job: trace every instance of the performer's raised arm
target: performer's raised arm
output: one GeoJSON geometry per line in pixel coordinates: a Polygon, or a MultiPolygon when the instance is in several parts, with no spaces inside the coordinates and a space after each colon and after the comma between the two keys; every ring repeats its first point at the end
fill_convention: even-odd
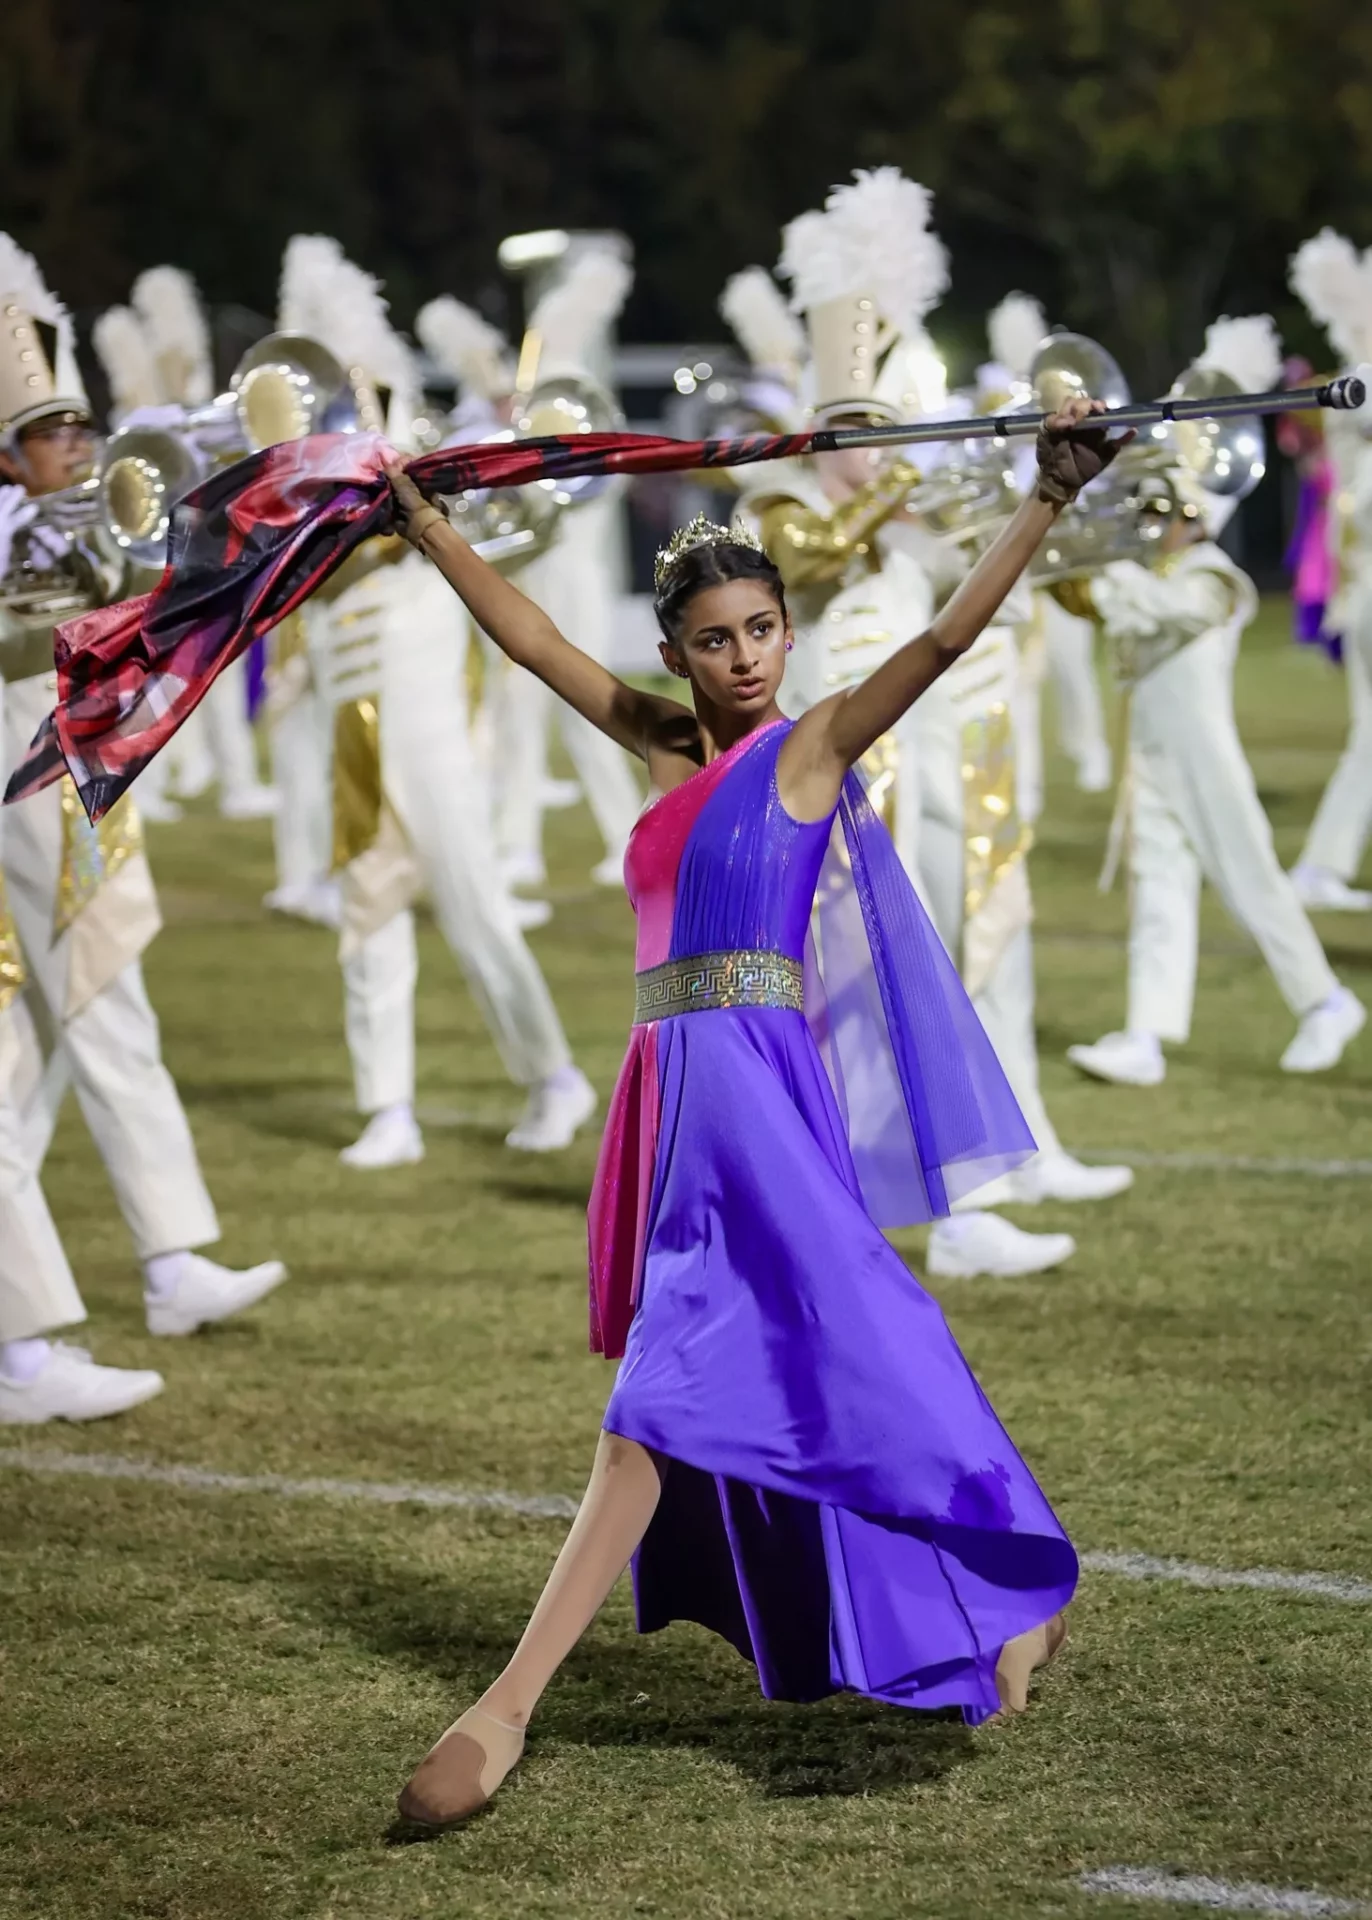
{"type": "Polygon", "coordinates": [[[845,772],[894,724],[953,661],[968,650],[991,621],[1061,511],[1083,486],[1103,470],[1133,435],[1111,436],[1107,425],[1083,431],[1081,422],[1104,411],[1100,403],[1074,398],[1040,430],[1036,485],[995,541],[929,625],[862,682],[817,704],[797,723],[778,770],[783,797],[799,818],[818,818],[832,806],[845,772]]]}
{"type": "Polygon", "coordinates": [[[647,759],[651,737],[666,721],[683,719],[679,704],[634,689],[568,641],[544,612],[473,549],[438,508],[425,500],[397,457],[385,463],[396,501],[397,530],[433,562],[467,606],[478,625],[511,660],[532,672],[585,718],[638,757],[647,759]]]}

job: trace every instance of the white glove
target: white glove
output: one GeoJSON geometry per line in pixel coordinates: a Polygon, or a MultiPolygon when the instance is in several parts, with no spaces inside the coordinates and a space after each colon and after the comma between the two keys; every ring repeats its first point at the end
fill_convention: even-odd
{"type": "Polygon", "coordinates": [[[38,502],[30,497],[22,486],[16,484],[0,487],[0,579],[10,570],[15,535],[34,521],[38,513],[38,502]]]}

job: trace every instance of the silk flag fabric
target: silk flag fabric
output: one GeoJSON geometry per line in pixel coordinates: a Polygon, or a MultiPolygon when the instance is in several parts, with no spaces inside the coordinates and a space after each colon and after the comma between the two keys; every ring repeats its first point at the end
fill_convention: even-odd
{"type": "MultiPolygon", "coordinates": [[[[389,444],[377,434],[333,434],[273,446],[216,473],[177,502],[171,516],[167,567],[152,593],[89,611],[56,629],[57,702],[8,784],[5,803],[24,799],[69,771],[92,822],[106,813],[197,706],[221,671],[315,591],[364,540],[393,529],[393,498],[381,463],[389,444]]],[[[626,433],[600,433],[447,448],[407,461],[407,470],[426,494],[450,494],[586,475],[628,474],[722,468],[804,453],[811,433],[698,442],[626,433]]]]}

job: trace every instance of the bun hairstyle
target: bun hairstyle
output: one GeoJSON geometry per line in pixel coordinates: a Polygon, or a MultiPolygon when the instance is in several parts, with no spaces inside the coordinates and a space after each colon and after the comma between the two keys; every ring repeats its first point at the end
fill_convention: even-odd
{"type": "Polygon", "coordinates": [[[787,610],[781,574],[766,553],[754,542],[726,537],[692,543],[659,570],[653,606],[660,631],[667,642],[674,643],[683,629],[687,607],[699,592],[737,580],[755,581],[771,595],[785,619],[787,610]]]}

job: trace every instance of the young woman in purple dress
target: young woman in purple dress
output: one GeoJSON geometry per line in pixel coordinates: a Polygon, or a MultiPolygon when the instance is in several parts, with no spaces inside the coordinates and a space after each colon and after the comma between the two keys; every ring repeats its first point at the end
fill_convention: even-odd
{"type": "Polygon", "coordinates": [[[432,1748],[399,1798],[403,1816],[436,1829],[479,1812],[519,1758],[538,1698],[632,1559],[639,1630],[689,1618],[718,1631],[755,1663],[765,1695],[807,1701],[844,1688],[912,1708],[960,1708],[969,1723],[1025,1707],[1030,1674],[1057,1650],[1077,1560],[1056,1518],[967,1367],[940,1313],[880,1230],[931,1218],[1035,1149],[990,1047],[853,768],[989,621],[1063,506],[1119,448],[1079,400],[1040,433],[1036,488],[936,619],[867,680],[787,723],[776,702],[792,635],[779,575],[757,547],[698,522],[660,557],[656,602],[665,667],[688,685],[692,707],[630,687],[568,643],[531,602],[480,559],[398,468],[390,467],[401,531],[437,565],[494,642],[647,765],[654,794],[630,842],[625,871],[638,923],[635,1023],[609,1117],[590,1207],[592,1346],[622,1361],[579,1512],[518,1646],[503,1672],[432,1748]]]}

